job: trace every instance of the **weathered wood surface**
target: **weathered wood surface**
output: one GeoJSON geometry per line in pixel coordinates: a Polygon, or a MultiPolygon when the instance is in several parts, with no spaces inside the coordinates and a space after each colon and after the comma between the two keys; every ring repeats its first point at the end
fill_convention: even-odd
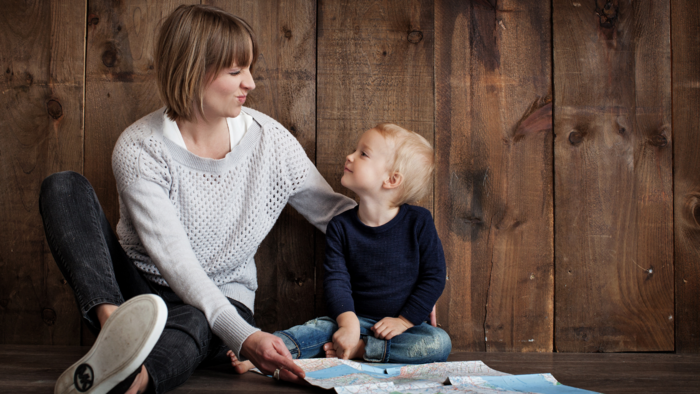
{"type": "Polygon", "coordinates": [[[438,317],[452,338],[453,348],[474,351],[551,351],[553,326],[553,274],[552,131],[550,19],[551,14],[549,2],[532,1],[467,2],[436,1],[435,29],[436,111],[436,141],[438,162],[436,180],[436,224],[443,243],[448,267],[448,282],[439,304],[438,317]]]}
{"type": "MultiPolygon", "coordinates": [[[[335,190],[351,196],[355,195],[340,184],[346,155],[355,150],[357,141],[363,132],[381,122],[391,122],[420,134],[432,144],[434,139],[433,48],[433,3],[425,0],[400,1],[396,0],[374,1],[323,0],[319,2],[318,44],[317,157],[317,168],[335,190]]],[[[325,314],[322,283],[323,248],[318,246],[317,314],[325,314]]],[[[432,210],[432,194],[418,204],[432,210]]]]}
{"type": "MultiPolygon", "coordinates": [[[[460,361],[481,360],[493,369],[514,374],[550,373],[562,384],[608,394],[619,393],[697,393],[700,389],[700,355],[643,354],[501,353],[452,353],[447,361],[460,361]]],[[[71,347],[57,346],[49,347],[2,345],[0,349],[0,392],[15,393],[52,393],[55,381],[63,371],[87,352],[88,347],[71,347]]],[[[325,390],[274,381],[270,378],[253,373],[235,374],[229,365],[197,369],[191,378],[172,393],[305,393],[329,393],[325,390]]]]}
{"type": "Polygon", "coordinates": [[[41,182],[49,174],[62,170],[83,171],[83,87],[85,16],[85,3],[40,0],[28,2],[4,2],[0,14],[0,66],[3,76],[0,85],[0,105],[2,112],[0,119],[0,237],[0,343],[49,344],[78,344],[78,316],[72,292],[66,284],[53,259],[45,239],[38,201],[41,182]]]}
{"type": "Polygon", "coordinates": [[[670,26],[670,7],[668,2],[645,0],[631,2],[598,0],[587,2],[554,1],[553,17],[555,101],[555,215],[556,307],[555,342],[557,350],[566,352],[665,351],[674,349],[673,239],[670,26]]]}
{"type": "Polygon", "coordinates": [[[670,3],[672,8],[673,80],[674,173],[674,230],[675,248],[676,334],[675,348],[677,352],[700,353],[700,154],[700,52],[700,3],[690,0],[675,0],[670,3]]]}
{"type": "MultiPolygon", "coordinates": [[[[316,2],[309,0],[299,0],[284,2],[269,0],[252,2],[211,0],[205,2],[219,7],[241,17],[251,25],[257,36],[260,51],[254,74],[256,88],[250,95],[251,101],[246,104],[269,115],[288,129],[300,141],[310,159],[315,162],[316,143],[316,2]]],[[[315,264],[315,238],[321,234],[291,207],[287,207],[268,236],[260,246],[256,255],[259,288],[256,294],[255,315],[257,326],[267,331],[285,329],[314,318],[315,264]]]]}

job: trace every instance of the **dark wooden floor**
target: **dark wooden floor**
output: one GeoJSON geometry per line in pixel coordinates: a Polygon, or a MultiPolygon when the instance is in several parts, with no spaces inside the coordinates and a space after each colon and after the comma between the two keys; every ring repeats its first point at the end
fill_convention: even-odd
{"type": "MultiPolygon", "coordinates": [[[[700,355],[681,355],[661,353],[594,354],[544,353],[453,353],[448,361],[481,360],[494,369],[513,374],[550,373],[563,384],[605,393],[700,393],[700,355]]],[[[52,393],[54,382],[63,370],[79,359],[89,349],[84,347],[51,347],[0,345],[0,393],[52,393]]],[[[270,378],[251,373],[242,376],[234,374],[228,366],[198,370],[188,382],[173,392],[191,394],[217,392],[250,393],[300,393],[304,392],[329,393],[324,390],[276,382],[270,378]]]]}

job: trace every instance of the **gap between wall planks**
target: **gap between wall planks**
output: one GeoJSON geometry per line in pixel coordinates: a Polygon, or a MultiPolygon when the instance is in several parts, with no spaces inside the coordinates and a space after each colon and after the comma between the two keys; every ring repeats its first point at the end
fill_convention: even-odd
{"type": "Polygon", "coordinates": [[[700,353],[700,239],[700,154],[700,87],[700,4],[695,0],[674,0],[670,3],[672,8],[673,86],[674,171],[674,210],[675,260],[676,278],[675,282],[676,322],[676,351],[683,353],[700,353]]]}
{"type": "MultiPolygon", "coordinates": [[[[433,115],[434,111],[433,74],[433,4],[426,0],[388,0],[382,1],[361,0],[357,1],[319,1],[318,34],[317,167],[335,191],[351,196],[354,194],[340,184],[346,155],[355,150],[357,141],[363,132],[382,122],[396,123],[423,136],[429,141],[434,141],[433,115]]],[[[322,275],[323,245],[317,245],[317,315],[325,315],[322,275]]],[[[433,211],[432,194],[416,204],[433,211]]]]}
{"type": "Polygon", "coordinates": [[[616,1],[609,4],[599,1],[598,15],[569,1],[554,2],[555,149],[556,331],[556,350],[585,352],[642,351],[674,351],[674,331],[672,179],[670,24],[669,2],[641,0],[632,2],[616,1]]]}
{"type": "Polygon", "coordinates": [[[5,4],[0,17],[0,66],[4,77],[0,83],[0,106],[3,110],[0,122],[0,215],[2,221],[0,228],[0,343],[78,345],[79,321],[72,291],[66,284],[48,249],[39,210],[38,200],[41,183],[45,177],[57,171],[68,170],[83,172],[83,91],[85,3],[54,1],[35,1],[30,4],[5,4]]]}
{"type": "Polygon", "coordinates": [[[550,19],[550,3],[533,0],[528,1],[470,2],[436,1],[436,43],[435,58],[436,80],[436,137],[437,172],[436,177],[436,222],[445,250],[448,267],[448,282],[439,305],[439,319],[451,336],[454,348],[472,351],[552,351],[553,309],[552,136],[550,19]]]}

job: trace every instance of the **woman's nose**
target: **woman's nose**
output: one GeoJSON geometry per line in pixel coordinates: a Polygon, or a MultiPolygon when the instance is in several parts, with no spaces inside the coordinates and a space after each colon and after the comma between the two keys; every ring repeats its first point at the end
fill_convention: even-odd
{"type": "Polygon", "coordinates": [[[252,75],[250,72],[245,73],[247,74],[245,78],[241,81],[241,86],[245,89],[251,91],[249,90],[254,90],[256,86],[252,75]]]}

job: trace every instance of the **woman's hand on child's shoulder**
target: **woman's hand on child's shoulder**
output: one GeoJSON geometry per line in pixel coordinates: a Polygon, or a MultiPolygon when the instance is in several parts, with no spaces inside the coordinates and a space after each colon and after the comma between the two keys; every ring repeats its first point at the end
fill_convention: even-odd
{"type": "Polygon", "coordinates": [[[401,334],[414,325],[402,316],[397,317],[399,318],[386,317],[375,324],[372,328],[376,338],[387,340],[391,339],[396,336],[401,334]]]}

